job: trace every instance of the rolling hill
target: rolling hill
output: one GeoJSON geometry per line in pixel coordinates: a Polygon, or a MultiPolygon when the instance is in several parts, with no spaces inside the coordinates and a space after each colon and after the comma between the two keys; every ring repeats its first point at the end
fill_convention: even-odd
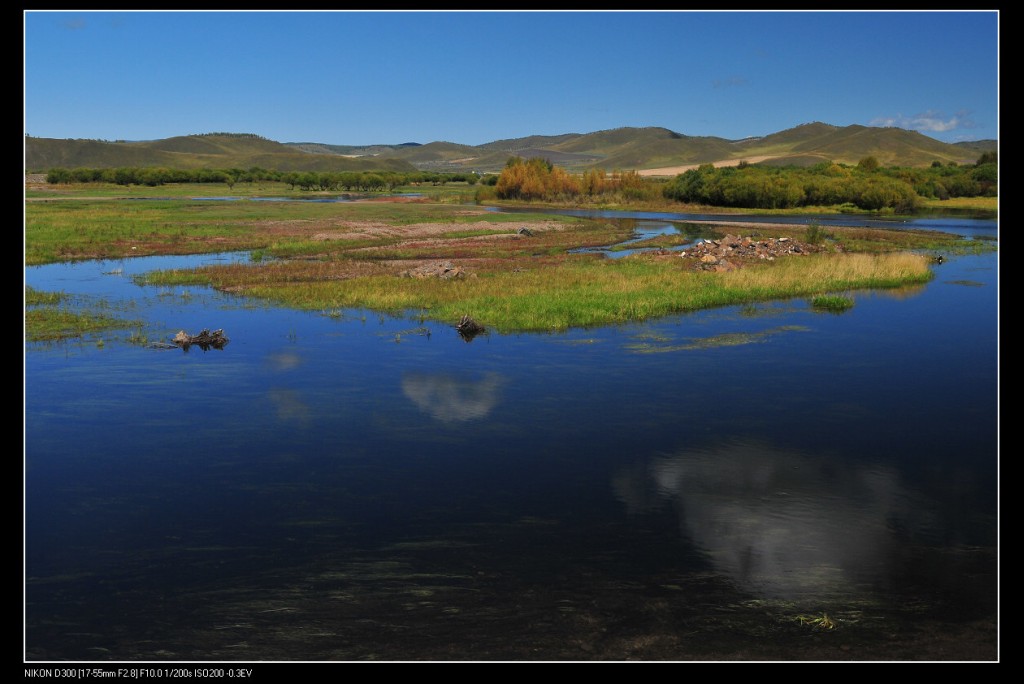
{"type": "Polygon", "coordinates": [[[997,140],[991,139],[983,139],[985,140],[969,141],[962,141],[953,144],[959,147],[976,152],[980,155],[981,153],[988,152],[994,152],[998,150],[998,144],[997,140]]]}
{"type": "Polygon", "coordinates": [[[451,143],[432,143],[417,148],[375,147],[372,153],[378,158],[390,157],[405,160],[422,170],[492,172],[501,170],[509,156],[542,157],[571,171],[601,168],[608,170],[645,170],[645,175],[674,175],[680,169],[706,163],[733,165],[745,159],[752,163],[807,166],[826,161],[854,164],[866,156],[875,156],[883,165],[926,166],[935,161],[973,163],[981,153],[975,148],[941,142],[915,131],[854,125],[843,127],[814,122],[764,136],[733,140],[710,136],[687,136],[662,127],[621,128],[582,134],[573,133],[553,136],[535,136],[500,140],[476,146],[457,146],[451,143]]]}
{"type": "Polygon", "coordinates": [[[225,169],[257,167],[282,171],[415,171],[414,167],[407,162],[391,157],[348,157],[333,153],[312,153],[249,134],[205,134],[138,142],[113,142],[25,137],[25,171],[44,172],[56,167],[77,168],[155,167],[188,169],[205,168],[225,169]]]}
{"type": "Polygon", "coordinates": [[[997,149],[997,140],[948,144],[911,130],[853,125],[841,127],[815,121],[764,136],[732,140],[711,136],[687,136],[663,127],[626,127],[583,134],[537,135],[496,141],[474,146],[445,141],[357,146],[310,142],[280,143],[249,134],[207,134],[137,142],[25,138],[25,170],[44,171],[56,167],[87,167],[250,168],[254,166],[281,171],[413,171],[497,172],[503,167],[510,156],[542,157],[573,172],[596,168],[643,171],[647,175],[673,175],[686,168],[705,163],[732,166],[742,160],[769,165],[810,165],[824,161],[854,164],[866,156],[875,156],[882,165],[927,166],[934,162],[973,163],[983,151],[997,149]]]}

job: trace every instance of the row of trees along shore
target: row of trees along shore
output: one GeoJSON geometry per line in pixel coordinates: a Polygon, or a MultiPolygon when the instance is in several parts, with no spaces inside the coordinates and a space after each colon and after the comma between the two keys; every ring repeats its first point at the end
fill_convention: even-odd
{"type": "Polygon", "coordinates": [[[866,157],[854,166],[826,161],[809,167],[752,165],[742,161],[734,167],[717,167],[706,163],[665,182],[641,176],[635,171],[611,172],[596,168],[575,176],[542,158],[510,157],[500,174],[480,177],[476,173],[386,172],[281,172],[254,167],[250,169],[82,168],[71,169],[55,168],[47,173],[47,183],[56,184],[102,182],[124,185],[156,186],[168,183],[224,183],[230,187],[239,182],[281,182],[305,191],[391,191],[400,186],[454,182],[481,183],[477,200],[491,199],[562,202],[589,198],[612,198],[624,201],[651,201],[665,198],[685,203],[742,208],[783,209],[807,206],[847,206],[865,210],[911,211],[921,198],[946,199],[953,197],[998,196],[998,164],[996,152],[985,152],[974,165],[935,162],[929,167],[882,167],[874,157],[866,157]]]}
{"type": "Polygon", "coordinates": [[[153,187],[173,183],[222,183],[231,187],[237,183],[280,182],[289,184],[292,189],[330,191],[391,191],[402,185],[431,184],[439,185],[450,182],[478,183],[479,177],[473,173],[390,172],[386,171],[364,172],[282,172],[255,167],[248,169],[176,169],[145,167],[120,167],[116,168],[53,168],[46,175],[47,182],[53,184],[88,183],[96,182],[130,186],[134,185],[153,187]]]}
{"type": "Polygon", "coordinates": [[[754,166],[741,161],[737,166],[718,168],[708,163],[678,175],[667,183],[657,183],[630,171],[608,175],[602,170],[588,171],[580,176],[570,174],[541,158],[510,158],[494,185],[493,196],[498,199],[563,201],[581,197],[616,194],[623,199],[654,199],[657,195],[681,202],[723,207],[781,209],[809,206],[847,205],[865,210],[910,211],[921,198],[946,199],[953,197],[998,196],[998,165],[996,153],[987,151],[972,165],[935,162],[929,167],[882,167],[874,157],[865,157],[856,166],[827,162],[808,167],[790,167],[754,166]]]}

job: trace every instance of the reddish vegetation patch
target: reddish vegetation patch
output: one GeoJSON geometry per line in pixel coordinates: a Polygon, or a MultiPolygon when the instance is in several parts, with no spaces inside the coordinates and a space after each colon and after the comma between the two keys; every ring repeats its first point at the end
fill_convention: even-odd
{"type": "Polygon", "coordinates": [[[390,197],[376,197],[356,200],[360,202],[393,203],[426,203],[430,201],[428,197],[415,197],[394,196],[390,197]]]}

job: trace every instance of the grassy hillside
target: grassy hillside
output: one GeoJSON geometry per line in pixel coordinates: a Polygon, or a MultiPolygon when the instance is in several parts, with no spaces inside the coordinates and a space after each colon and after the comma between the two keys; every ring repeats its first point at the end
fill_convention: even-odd
{"type": "MultiPolygon", "coordinates": [[[[937,160],[943,162],[973,162],[977,156],[974,151],[935,140],[916,132],[901,129],[858,126],[841,127],[819,122],[813,122],[768,135],[735,141],[709,136],[687,136],[661,127],[621,128],[585,134],[568,134],[564,136],[542,136],[500,141],[478,147],[491,150],[517,148],[517,155],[544,157],[571,170],[600,167],[607,170],[649,169],[746,159],[773,165],[793,164],[805,166],[828,160],[854,164],[866,156],[875,156],[883,165],[926,166],[937,160]]],[[[474,169],[492,170],[501,169],[508,153],[480,155],[470,163],[474,169]]]]}
{"type": "Polygon", "coordinates": [[[935,162],[973,163],[983,151],[997,148],[996,141],[947,144],[911,130],[853,125],[841,127],[815,121],[764,136],[734,141],[711,136],[687,136],[662,127],[626,127],[588,133],[503,139],[476,146],[445,142],[358,146],[317,143],[281,143],[246,134],[210,134],[141,142],[115,142],[26,138],[26,170],[42,172],[55,167],[84,167],[249,168],[253,166],[282,171],[326,171],[411,170],[496,172],[503,168],[509,156],[542,157],[573,172],[597,167],[609,170],[652,169],[741,160],[772,165],[811,165],[825,160],[853,164],[866,156],[875,156],[882,165],[928,166],[935,162]]]}
{"type": "Polygon", "coordinates": [[[398,148],[386,155],[415,164],[429,162],[448,161],[479,156],[480,151],[477,147],[448,142],[432,142],[427,144],[411,147],[398,148]]]}
{"type": "Polygon", "coordinates": [[[159,167],[188,169],[201,168],[250,168],[256,166],[267,169],[285,171],[363,171],[378,170],[411,171],[415,168],[407,162],[394,158],[352,158],[331,154],[312,154],[277,142],[246,134],[215,134],[211,135],[184,136],[146,142],[108,142],[92,140],[69,140],[25,137],[25,170],[31,172],[44,172],[55,167],[74,168],[159,167]]]}
{"type": "Polygon", "coordinates": [[[998,151],[998,141],[991,139],[985,139],[974,141],[962,141],[953,144],[956,146],[971,151],[979,156],[985,152],[994,152],[998,151]]]}
{"type": "Polygon", "coordinates": [[[520,151],[531,149],[547,149],[557,145],[571,141],[583,135],[575,133],[568,133],[554,136],[534,135],[520,138],[497,140],[477,146],[485,150],[504,152],[521,156],[520,151]]]}
{"type": "MultiPolygon", "coordinates": [[[[812,122],[761,137],[744,139],[733,144],[733,157],[791,157],[796,148],[801,147],[805,150],[813,150],[817,145],[827,143],[829,139],[842,129],[839,127],[818,122],[812,122]]],[[[822,158],[811,153],[800,156],[815,159],[814,164],[822,158]]]]}
{"type": "Polygon", "coordinates": [[[345,145],[339,145],[310,142],[288,142],[281,144],[306,152],[318,154],[335,154],[349,156],[375,156],[388,153],[405,148],[420,146],[420,143],[408,142],[395,145],[382,144],[365,146],[345,145]]]}
{"type": "Polygon", "coordinates": [[[870,127],[852,125],[837,130],[828,135],[794,145],[791,152],[802,154],[812,154],[838,162],[855,163],[866,156],[875,156],[882,165],[926,166],[937,160],[944,162],[954,161],[959,162],[974,161],[973,155],[965,154],[960,148],[928,137],[918,132],[903,129],[870,127]]]}

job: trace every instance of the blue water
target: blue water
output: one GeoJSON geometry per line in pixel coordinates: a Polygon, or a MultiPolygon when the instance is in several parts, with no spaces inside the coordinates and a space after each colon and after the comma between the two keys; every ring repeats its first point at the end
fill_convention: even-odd
{"type": "Polygon", "coordinates": [[[678,659],[840,657],[795,615],[827,613],[840,621],[835,633],[861,657],[888,653],[886,638],[925,632],[963,645],[963,625],[984,625],[978,659],[995,654],[998,457],[998,267],[996,255],[951,256],[928,285],[895,292],[854,292],[855,307],[840,315],[815,312],[801,299],[703,311],[635,324],[550,334],[483,335],[466,344],[450,324],[356,310],[297,313],[199,287],[138,287],[131,276],[145,271],[248,258],[228,255],[157,257],[25,268],[26,284],[111,304],[122,317],[143,320],[150,339],[168,341],[176,331],[222,328],[231,340],[223,350],[145,348],[123,342],[128,331],[72,344],[28,345],[25,357],[26,658],[36,660],[678,659]]]}
{"type": "MultiPolygon", "coordinates": [[[[621,219],[639,219],[676,222],[705,222],[726,223],[731,222],[754,223],[791,223],[801,225],[816,223],[823,226],[861,226],[892,229],[918,229],[943,231],[971,237],[978,235],[995,235],[998,223],[994,220],[965,217],[938,217],[934,216],[886,218],[857,215],[832,214],[784,216],[731,214],[727,216],[718,214],[620,211],[616,210],[564,209],[544,209],[545,213],[582,217],[621,219]]],[[[492,210],[507,213],[537,213],[535,208],[500,207],[492,210]]]]}

